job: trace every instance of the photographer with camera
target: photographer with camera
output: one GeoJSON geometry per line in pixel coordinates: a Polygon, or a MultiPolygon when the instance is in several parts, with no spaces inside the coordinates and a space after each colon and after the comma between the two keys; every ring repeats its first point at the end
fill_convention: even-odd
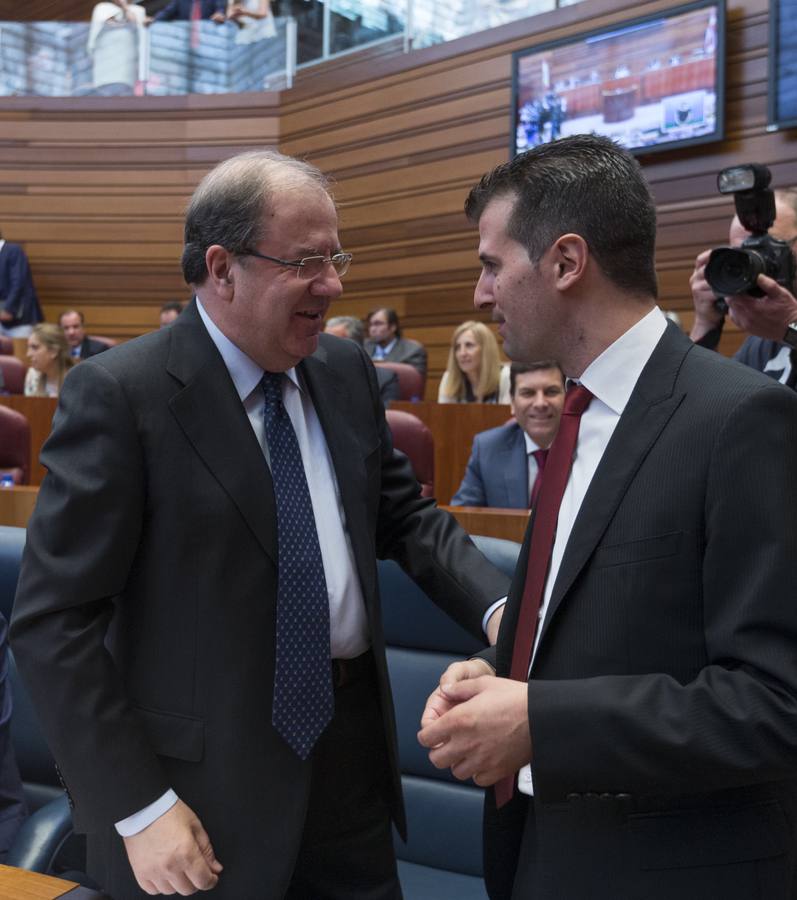
{"type": "Polygon", "coordinates": [[[793,244],[797,236],[797,189],[769,190],[770,173],[766,167],[753,164],[723,170],[717,179],[721,193],[733,193],[737,212],[730,226],[729,247],[703,251],[698,257],[690,282],[695,310],[694,324],[690,336],[694,342],[713,350],[719,343],[726,310],[739,328],[750,333],[734,358],[792,387],[797,379],[797,365],[793,364],[792,348],[797,347],[797,300],[794,295],[794,270],[793,244]]]}

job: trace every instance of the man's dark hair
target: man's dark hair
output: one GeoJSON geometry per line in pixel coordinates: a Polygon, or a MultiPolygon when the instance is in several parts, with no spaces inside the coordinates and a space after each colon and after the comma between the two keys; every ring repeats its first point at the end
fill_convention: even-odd
{"type": "Polygon", "coordinates": [[[396,309],[380,307],[369,312],[366,317],[367,324],[370,324],[371,317],[380,312],[384,312],[389,326],[395,326],[396,331],[395,332],[396,338],[401,337],[401,330],[398,316],[395,310],[396,309]]]}
{"type": "Polygon", "coordinates": [[[171,301],[164,303],[160,310],[160,313],[175,312],[179,315],[183,310],[183,304],[178,301],[171,301]]]}
{"type": "Polygon", "coordinates": [[[184,232],[184,247],[181,262],[185,281],[189,284],[201,285],[207,277],[206,252],[211,245],[218,244],[230,252],[242,254],[252,249],[264,236],[266,216],[283,190],[314,185],[329,193],[328,182],[320,171],[308,163],[285,156],[274,151],[263,150],[246,152],[225,160],[203,178],[190,200],[186,213],[184,232]]]}
{"type": "Polygon", "coordinates": [[[540,360],[528,364],[522,363],[512,363],[510,367],[510,396],[514,396],[517,376],[530,372],[556,369],[560,374],[564,386],[565,376],[559,364],[556,360],[540,360]]]}
{"type": "Polygon", "coordinates": [[[85,323],[84,315],[81,311],[73,309],[69,309],[64,311],[59,314],[58,321],[61,325],[62,320],[65,315],[70,315],[74,314],[78,315],[80,320],[81,324],[85,323]]]}
{"type": "Polygon", "coordinates": [[[656,211],[653,199],[638,162],[608,138],[592,135],[575,135],[533,148],[486,174],[470,193],[464,207],[470,221],[478,222],[489,202],[498,197],[515,196],[514,208],[505,228],[507,235],[525,247],[532,263],[537,263],[549,247],[563,234],[574,233],[583,237],[603,274],[621,289],[654,297],[658,294],[655,266],[656,211]]]}

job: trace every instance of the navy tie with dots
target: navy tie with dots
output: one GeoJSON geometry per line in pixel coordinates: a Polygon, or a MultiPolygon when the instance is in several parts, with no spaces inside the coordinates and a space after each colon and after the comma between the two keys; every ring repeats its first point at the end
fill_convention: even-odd
{"type": "Polygon", "coordinates": [[[278,589],[276,623],[276,663],[273,702],[272,724],[300,758],[305,760],[332,717],[334,708],[330,654],[330,621],[327,589],[317,531],[307,481],[296,435],[282,401],[282,373],[265,372],[261,383],[265,397],[264,421],[277,507],[278,557],[278,589]]]}

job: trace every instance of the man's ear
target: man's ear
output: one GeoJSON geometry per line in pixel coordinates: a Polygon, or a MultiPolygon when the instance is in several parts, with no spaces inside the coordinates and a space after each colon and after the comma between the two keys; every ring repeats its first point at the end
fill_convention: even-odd
{"type": "Polygon", "coordinates": [[[231,292],[233,288],[233,280],[232,268],[233,255],[220,245],[212,245],[207,249],[205,258],[209,279],[218,295],[225,295],[231,292]]]}
{"type": "Polygon", "coordinates": [[[555,283],[558,290],[563,291],[570,289],[583,279],[589,259],[589,248],[585,240],[579,235],[572,233],[568,233],[559,237],[552,247],[552,259],[555,271],[555,283]]]}

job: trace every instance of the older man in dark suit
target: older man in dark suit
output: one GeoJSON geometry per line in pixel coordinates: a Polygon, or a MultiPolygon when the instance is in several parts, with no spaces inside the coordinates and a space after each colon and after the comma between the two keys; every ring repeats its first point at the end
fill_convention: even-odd
{"type": "Polygon", "coordinates": [[[490,897],[518,900],[673,900],[786,900],[797,896],[797,606],[792,599],[797,548],[797,474],[792,459],[797,440],[797,396],[769,378],[693,345],[656,307],[655,206],[636,160],[607,139],[580,135],[535,148],[486,175],[468,198],[467,213],[479,225],[482,272],[475,294],[476,308],[493,312],[511,359],[555,357],[575,384],[567,394],[560,429],[548,458],[540,496],[507,606],[492,667],[482,659],[456,664],[429,702],[421,737],[435,763],[490,786],[486,823],[486,872],[490,897]]]}
{"type": "Polygon", "coordinates": [[[75,826],[89,833],[90,870],[116,900],[210,889],[221,900],[267,897],[391,900],[399,897],[390,821],[404,829],[393,721],[377,590],[376,557],[393,557],[472,632],[481,633],[490,608],[508,586],[447,514],[422,498],[406,458],[393,452],[372,364],[357,344],[320,334],[330,302],[339,295],[351,257],[340,249],[335,208],[322,174],[309,165],[267,151],[236,156],[217,167],[198,187],[187,212],[182,270],[197,296],[172,325],[88,360],[69,373],[42,460],[48,470],[30,526],[15,610],[13,644],[74,803],[75,826]]]}

